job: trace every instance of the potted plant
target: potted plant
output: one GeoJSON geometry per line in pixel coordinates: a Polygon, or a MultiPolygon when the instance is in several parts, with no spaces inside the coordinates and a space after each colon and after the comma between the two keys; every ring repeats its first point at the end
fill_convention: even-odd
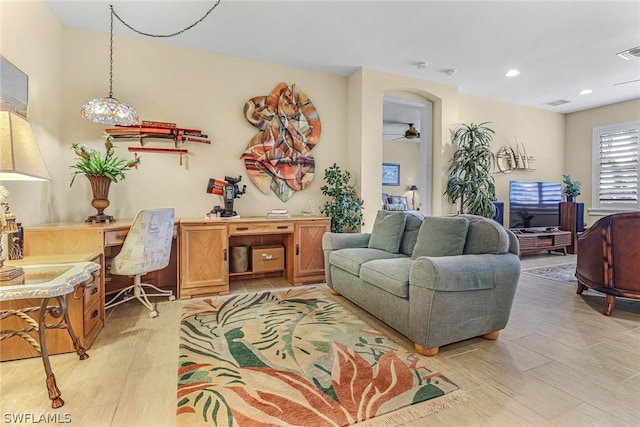
{"type": "Polygon", "coordinates": [[[577,197],[577,196],[581,194],[581,182],[572,180],[570,176],[563,174],[563,185],[564,183],[563,194],[567,202],[575,202],[577,197]]]}
{"type": "Polygon", "coordinates": [[[84,174],[90,182],[92,188],[93,198],[91,204],[98,211],[97,215],[91,216],[87,219],[87,222],[96,222],[115,221],[113,217],[104,214],[104,210],[110,205],[108,198],[109,189],[111,182],[118,182],[118,180],[125,179],[125,172],[130,169],[137,166],[140,162],[140,158],[130,160],[116,157],[114,154],[113,136],[109,135],[105,135],[105,146],[106,150],[103,156],[99,151],[87,147],[87,146],[74,143],[71,146],[77,156],[77,162],[69,167],[75,169],[70,184],[72,186],[78,174],[84,174]]]}
{"type": "Polygon", "coordinates": [[[449,164],[448,173],[448,181],[445,193],[452,203],[459,203],[459,212],[483,216],[489,218],[495,217],[496,209],[493,203],[496,199],[495,192],[495,183],[491,171],[495,164],[495,158],[490,146],[495,131],[488,126],[489,122],[478,124],[456,124],[451,132],[451,138],[456,150],[449,164]]]}
{"type": "Polygon", "coordinates": [[[342,171],[341,168],[334,163],[331,167],[325,169],[324,174],[325,185],[321,187],[322,194],[330,198],[321,208],[320,212],[331,218],[331,231],[337,233],[357,231],[359,227],[363,224],[363,200],[359,198],[354,186],[350,184],[351,174],[347,171],[342,171]]]}

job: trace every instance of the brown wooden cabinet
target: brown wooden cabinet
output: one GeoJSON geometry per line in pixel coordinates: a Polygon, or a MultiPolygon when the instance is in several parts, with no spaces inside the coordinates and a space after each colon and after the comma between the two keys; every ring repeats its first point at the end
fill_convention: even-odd
{"type": "Polygon", "coordinates": [[[180,298],[188,298],[198,295],[228,293],[230,280],[237,279],[262,277],[278,275],[286,278],[290,283],[297,285],[324,281],[324,258],[321,244],[322,236],[330,227],[330,218],[317,216],[303,216],[286,219],[269,219],[254,217],[224,220],[180,219],[180,257],[181,261],[180,298]],[[285,264],[283,270],[266,272],[255,272],[250,269],[244,272],[229,272],[229,260],[230,248],[237,246],[254,246],[282,245],[285,251],[285,264]]]}
{"type": "MultiPolygon", "coordinates": [[[[68,300],[68,312],[72,328],[85,350],[89,348],[104,325],[105,316],[103,280],[99,279],[95,285],[87,289],[78,286],[74,293],[70,294],[68,300]]],[[[5,263],[12,265],[61,264],[87,261],[91,261],[101,265],[99,277],[104,275],[104,264],[102,255],[98,253],[92,254],[77,254],[38,256],[26,256],[21,260],[9,261],[5,263]]],[[[11,339],[0,341],[0,361],[12,360],[39,356],[38,352],[29,344],[19,337],[12,337],[11,339]]],[[[62,329],[46,330],[46,337],[49,355],[70,352],[74,352],[73,344],[67,331],[62,329]]],[[[41,305],[41,298],[26,299],[0,302],[0,310],[14,310],[41,305]]],[[[20,329],[26,326],[22,320],[11,317],[0,321],[0,329],[20,329]]],[[[40,310],[29,313],[30,317],[37,321],[40,310]]],[[[40,341],[37,332],[29,333],[36,341],[40,341]]]]}
{"type": "Polygon", "coordinates": [[[226,224],[213,224],[209,222],[190,222],[185,220],[180,227],[180,246],[181,250],[180,263],[180,270],[179,293],[180,298],[187,298],[203,294],[211,294],[215,293],[223,295],[229,293],[228,268],[228,233],[226,224]]]}
{"type": "Polygon", "coordinates": [[[551,232],[531,233],[515,233],[519,243],[519,255],[530,252],[549,251],[561,251],[566,255],[567,251],[566,250],[571,243],[571,233],[566,231],[555,231],[551,232]]]}
{"type": "Polygon", "coordinates": [[[327,218],[320,218],[307,221],[300,221],[296,223],[294,242],[295,246],[294,253],[294,274],[293,283],[296,284],[324,282],[325,278],[324,263],[324,255],[322,249],[322,236],[330,230],[330,220],[327,218]]]}

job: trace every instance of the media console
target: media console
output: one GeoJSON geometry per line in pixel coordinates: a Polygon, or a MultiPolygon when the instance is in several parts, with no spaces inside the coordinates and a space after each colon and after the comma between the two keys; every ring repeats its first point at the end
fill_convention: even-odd
{"type": "Polygon", "coordinates": [[[519,256],[525,253],[537,252],[546,250],[550,253],[552,251],[562,251],[566,256],[567,252],[567,247],[571,245],[572,241],[571,233],[567,231],[532,231],[512,230],[518,239],[519,245],[519,256]]]}

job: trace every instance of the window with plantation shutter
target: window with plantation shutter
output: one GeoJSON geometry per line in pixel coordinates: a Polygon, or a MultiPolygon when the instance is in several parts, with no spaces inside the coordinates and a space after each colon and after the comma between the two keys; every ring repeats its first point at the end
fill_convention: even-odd
{"type": "Polygon", "coordinates": [[[593,185],[592,208],[598,210],[603,214],[624,211],[638,210],[640,206],[638,202],[638,177],[640,121],[619,124],[593,129],[593,185]]]}

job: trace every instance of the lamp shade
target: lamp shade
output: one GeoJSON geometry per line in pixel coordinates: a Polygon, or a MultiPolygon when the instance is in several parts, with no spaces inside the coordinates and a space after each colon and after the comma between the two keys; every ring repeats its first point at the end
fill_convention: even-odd
{"type": "Polygon", "coordinates": [[[408,190],[413,191],[418,191],[418,189],[416,185],[411,185],[410,189],[408,190]]]}
{"type": "Polygon", "coordinates": [[[47,169],[29,123],[25,118],[11,111],[5,110],[0,110],[0,181],[22,180],[23,181],[45,181],[50,179],[47,169]]]}

